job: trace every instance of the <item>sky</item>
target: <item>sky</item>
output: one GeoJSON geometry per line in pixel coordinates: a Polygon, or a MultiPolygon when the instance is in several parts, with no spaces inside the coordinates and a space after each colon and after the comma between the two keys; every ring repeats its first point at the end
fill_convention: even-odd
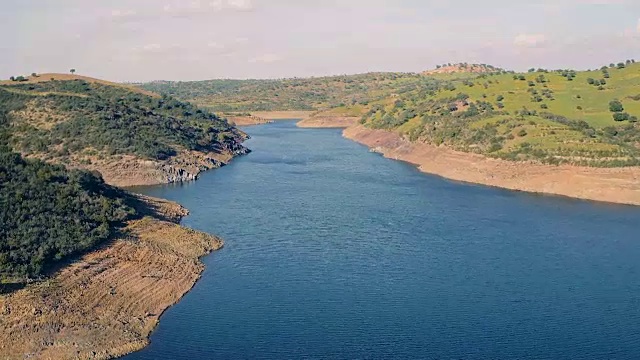
{"type": "Polygon", "coordinates": [[[79,74],[116,81],[199,80],[218,78],[280,78],[348,74],[375,71],[417,72],[433,68],[436,64],[461,62],[490,64],[512,70],[525,70],[531,67],[588,69],[627,59],[640,59],[640,0],[436,0],[108,0],[1,0],[0,20],[0,78],[35,72],[67,72],[74,67],[79,74]]]}

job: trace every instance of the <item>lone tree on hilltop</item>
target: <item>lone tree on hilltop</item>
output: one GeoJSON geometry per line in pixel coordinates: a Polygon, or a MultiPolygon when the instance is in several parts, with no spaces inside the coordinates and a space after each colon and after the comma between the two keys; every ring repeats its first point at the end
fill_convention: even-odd
{"type": "Polygon", "coordinates": [[[74,68],[70,69],[70,73],[73,74],[75,74],[76,70],[77,69],[72,69],[74,68]]]}

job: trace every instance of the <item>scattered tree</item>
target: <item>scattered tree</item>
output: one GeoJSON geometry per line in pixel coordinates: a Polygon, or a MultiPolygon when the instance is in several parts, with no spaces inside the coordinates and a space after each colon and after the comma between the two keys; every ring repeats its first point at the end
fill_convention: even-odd
{"type": "Polygon", "coordinates": [[[624,108],[622,104],[619,100],[612,100],[609,104],[609,110],[612,112],[620,112],[624,111],[624,108]]]}
{"type": "Polygon", "coordinates": [[[628,113],[617,112],[613,114],[613,119],[616,121],[622,121],[629,120],[630,116],[628,113]]]}

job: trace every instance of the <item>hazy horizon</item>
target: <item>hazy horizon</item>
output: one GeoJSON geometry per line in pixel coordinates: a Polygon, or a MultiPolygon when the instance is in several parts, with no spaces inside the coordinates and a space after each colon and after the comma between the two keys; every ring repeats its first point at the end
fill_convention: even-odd
{"type": "Polygon", "coordinates": [[[0,44],[0,50],[5,54],[0,61],[0,78],[33,73],[64,72],[75,67],[79,74],[119,81],[135,82],[161,80],[247,79],[286,78],[351,74],[377,71],[420,72],[444,63],[485,63],[511,70],[523,71],[531,67],[588,69],[636,57],[640,52],[640,2],[629,0],[543,0],[515,3],[499,0],[490,0],[480,3],[464,0],[451,4],[433,1],[354,0],[347,3],[336,0],[327,0],[311,3],[289,0],[197,0],[186,1],[118,0],[100,4],[79,0],[6,0],[0,18],[0,31],[11,35],[0,44]]]}

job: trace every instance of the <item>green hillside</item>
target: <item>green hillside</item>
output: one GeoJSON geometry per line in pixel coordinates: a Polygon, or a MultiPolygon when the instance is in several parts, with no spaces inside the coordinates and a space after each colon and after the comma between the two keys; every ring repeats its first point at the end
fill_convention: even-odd
{"type": "Polygon", "coordinates": [[[19,154],[11,152],[7,143],[9,139],[6,114],[0,112],[0,234],[0,291],[2,283],[17,282],[42,275],[53,265],[69,257],[90,249],[108,239],[117,231],[118,224],[134,214],[134,210],[127,205],[124,193],[105,184],[101,178],[87,172],[77,170],[69,171],[62,166],[50,165],[40,161],[23,159],[19,154]]]}
{"type": "Polygon", "coordinates": [[[11,132],[10,146],[13,150],[26,156],[39,158],[47,161],[78,166],[104,159],[126,156],[157,161],[165,161],[184,151],[219,152],[231,152],[243,150],[241,143],[245,135],[217,116],[193,105],[170,97],[150,96],[122,87],[78,79],[66,81],[49,81],[25,84],[17,84],[0,86],[0,108],[8,114],[11,132]]]}
{"type": "Polygon", "coordinates": [[[553,164],[564,163],[593,166],[621,166],[640,165],[640,128],[636,122],[640,112],[640,64],[630,61],[596,70],[580,72],[568,70],[547,71],[541,69],[519,74],[486,74],[469,77],[468,75],[439,82],[434,94],[432,89],[415,91],[369,105],[368,113],[363,114],[363,123],[374,128],[395,129],[408,135],[412,140],[447,145],[459,150],[484,154],[489,156],[514,160],[535,160],[553,164]]]}
{"type": "Polygon", "coordinates": [[[289,110],[316,110],[354,104],[364,104],[387,97],[393,93],[403,93],[414,89],[432,80],[418,74],[398,73],[370,73],[366,74],[299,79],[265,80],[215,80],[188,82],[153,82],[139,85],[144,89],[190,101],[217,112],[256,111],[289,110]]]}
{"type": "Polygon", "coordinates": [[[220,80],[196,82],[162,82],[141,85],[145,89],[167,94],[208,106],[217,111],[295,110],[300,109],[319,110],[330,116],[362,116],[362,122],[370,127],[399,130],[415,141],[447,145],[455,149],[511,160],[532,160],[555,164],[563,163],[607,167],[640,165],[639,133],[637,120],[640,115],[640,64],[629,60],[589,71],[532,69],[525,73],[516,73],[485,65],[465,64],[448,64],[422,74],[381,73],[304,79],[266,80],[220,80]]]}

